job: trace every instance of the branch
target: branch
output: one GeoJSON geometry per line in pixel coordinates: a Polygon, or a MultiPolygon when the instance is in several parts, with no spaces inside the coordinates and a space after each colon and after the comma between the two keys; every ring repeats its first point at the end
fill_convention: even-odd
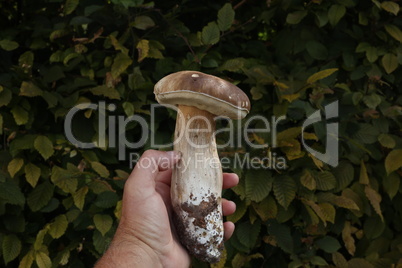
{"type": "Polygon", "coordinates": [[[199,58],[198,57],[194,51],[191,45],[186,37],[179,31],[164,17],[162,13],[159,9],[155,9],[162,18],[174,31],[185,43],[190,51],[194,58],[194,61],[199,64],[200,62],[199,58]]]}
{"type": "Polygon", "coordinates": [[[240,7],[249,0],[243,0],[241,1],[233,7],[234,10],[238,9],[240,7]]]}

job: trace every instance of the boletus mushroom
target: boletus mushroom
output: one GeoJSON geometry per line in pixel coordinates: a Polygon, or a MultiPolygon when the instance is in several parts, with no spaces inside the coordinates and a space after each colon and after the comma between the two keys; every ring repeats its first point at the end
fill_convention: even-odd
{"type": "Polygon", "coordinates": [[[222,116],[234,119],[244,118],[250,110],[250,102],[246,94],[240,89],[231,83],[220,78],[210,75],[195,71],[181,71],[162,78],[155,86],[154,91],[157,101],[161,104],[177,105],[178,109],[175,132],[174,150],[180,151],[182,155],[181,160],[173,169],[171,185],[171,200],[173,208],[173,220],[181,243],[186,247],[190,254],[203,261],[213,263],[219,261],[224,247],[224,239],[223,220],[221,203],[222,183],[222,170],[215,139],[215,116],[222,116]]]}

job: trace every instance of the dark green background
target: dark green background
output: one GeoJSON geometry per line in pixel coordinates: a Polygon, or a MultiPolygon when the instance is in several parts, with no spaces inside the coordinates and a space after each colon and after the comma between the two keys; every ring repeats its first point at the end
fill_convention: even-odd
{"type": "MultiPolygon", "coordinates": [[[[248,94],[252,103],[251,115],[274,116],[287,115],[278,126],[278,147],[258,150],[246,146],[220,149],[221,156],[249,153],[250,157],[266,157],[270,152],[286,158],[289,167],[285,170],[231,169],[241,176],[240,186],[224,192],[224,196],[237,202],[237,212],[228,218],[236,223],[236,232],[226,245],[226,256],[217,267],[393,267],[402,260],[402,130],[402,45],[402,24],[399,1],[318,0],[306,1],[274,0],[202,1],[56,0],[0,0],[0,133],[2,138],[0,157],[0,267],[91,267],[103,252],[112,238],[120,212],[122,188],[129,169],[129,161],[118,161],[117,148],[78,149],[65,138],[63,122],[68,110],[79,103],[103,101],[116,104],[117,110],[107,114],[115,116],[139,115],[150,122],[149,106],[154,102],[153,85],[166,74],[182,70],[197,70],[219,76],[236,84],[248,94]],[[334,169],[309,155],[300,144],[301,125],[309,114],[335,100],[339,100],[339,137],[340,165],[334,169]]],[[[74,117],[74,133],[81,141],[89,141],[98,136],[98,111],[85,110],[74,117]]],[[[164,110],[156,118],[155,138],[159,143],[171,141],[175,122],[175,112],[164,110]]],[[[325,151],[325,123],[306,129],[309,146],[325,151]]],[[[141,128],[134,123],[127,126],[125,134],[132,141],[139,140],[141,128]]],[[[256,133],[249,138],[256,143],[271,143],[270,133],[256,133]]],[[[147,143],[142,149],[126,151],[140,153],[151,146],[147,143]]],[[[219,135],[218,142],[227,140],[226,135],[219,135]]],[[[204,267],[208,265],[195,262],[194,267],[204,267]]],[[[252,127],[263,127],[256,122],[252,127]]]]}

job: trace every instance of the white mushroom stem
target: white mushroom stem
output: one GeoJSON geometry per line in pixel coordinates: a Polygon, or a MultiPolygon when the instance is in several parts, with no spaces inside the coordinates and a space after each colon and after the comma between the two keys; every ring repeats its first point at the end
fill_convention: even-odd
{"type": "Polygon", "coordinates": [[[174,149],[182,153],[181,160],[173,171],[171,187],[171,197],[174,210],[174,221],[181,241],[191,254],[203,260],[211,263],[219,261],[224,244],[223,222],[221,202],[222,180],[222,169],[217,151],[214,133],[215,133],[215,126],[214,115],[208,112],[194,107],[179,105],[176,124],[174,149]]]}

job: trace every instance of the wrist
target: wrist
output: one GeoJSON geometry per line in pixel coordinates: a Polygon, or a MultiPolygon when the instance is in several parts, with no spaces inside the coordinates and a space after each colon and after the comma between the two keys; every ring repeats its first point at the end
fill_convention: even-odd
{"type": "Polygon", "coordinates": [[[154,251],[147,245],[135,237],[131,236],[127,239],[127,235],[121,234],[116,233],[115,237],[107,250],[103,256],[96,265],[95,268],[126,267],[137,267],[141,268],[146,267],[163,267],[160,261],[159,257],[155,251],[154,251]]]}

